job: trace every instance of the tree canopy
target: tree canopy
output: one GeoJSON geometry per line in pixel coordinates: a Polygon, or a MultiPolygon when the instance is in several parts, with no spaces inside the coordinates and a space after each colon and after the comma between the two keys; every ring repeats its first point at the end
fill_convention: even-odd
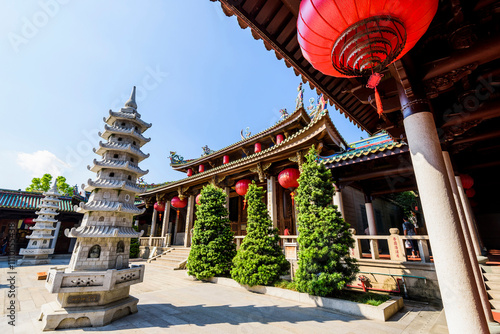
{"type": "MultiPolygon", "coordinates": [[[[40,178],[33,178],[30,185],[26,189],[26,191],[35,192],[45,192],[49,190],[52,186],[52,182],[53,176],[47,173],[40,178]]],[[[57,176],[56,181],[58,190],[61,195],[65,195],[72,196],[74,188],[70,186],[66,182],[66,178],[62,176],[57,176]]]]}

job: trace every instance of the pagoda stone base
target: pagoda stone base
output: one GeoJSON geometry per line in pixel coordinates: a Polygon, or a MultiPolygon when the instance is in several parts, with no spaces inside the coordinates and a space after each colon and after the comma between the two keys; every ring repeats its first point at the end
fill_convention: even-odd
{"type": "Polygon", "coordinates": [[[41,255],[37,256],[24,256],[23,259],[19,259],[17,262],[17,266],[24,265],[35,265],[46,264],[50,264],[51,259],[46,255],[41,255]]]}
{"type": "Polygon", "coordinates": [[[72,328],[95,327],[105,326],[113,321],[138,312],[137,307],[138,299],[130,296],[128,297],[103,306],[71,307],[61,307],[59,303],[53,302],[42,305],[40,316],[38,320],[42,322],[42,327],[44,331],[72,328]]]}

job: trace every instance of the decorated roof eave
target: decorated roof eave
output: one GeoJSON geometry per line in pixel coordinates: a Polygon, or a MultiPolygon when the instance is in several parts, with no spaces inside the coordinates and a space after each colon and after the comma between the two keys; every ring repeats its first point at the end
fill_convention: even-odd
{"type": "Polygon", "coordinates": [[[398,143],[395,142],[369,150],[361,151],[356,153],[350,154],[347,152],[338,157],[324,158],[320,158],[320,162],[324,164],[328,168],[335,168],[339,167],[368,161],[404,153],[409,152],[409,148],[407,144],[402,142],[398,143]]]}
{"type": "Polygon", "coordinates": [[[320,135],[325,131],[329,134],[338,132],[328,116],[328,111],[325,114],[313,121],[301,130],[285,139],[282,143],[273,146],[262,151],[217,167],[195,175],[176,181],[169,183],[165,186],[156,188],[139,195],[139,197],[146,197],[160,193],[171,191],[177,191],[178,187],[192,183],[193,185],[211,181],[211,176],[219,175],[219,176],[232,174],[238,170],[244,170],[253,165],[264,160],[269,161],[274,155],[288,151],[292,154],[297,151],[297,147],[304,146],[305,149],[308,145],[303,145],[312,139],[320,135]]]}
{"type": "Polygon", "coordinates": [[[207,160],[208,160],[220,157],[230,151],[238,149],[242,146],[252,144],[262,138],[270,135],[274,132],[278,132],[284,128],[300,121],[303,120],[308,124],[311,120],[309,116],[303,107],[295,110],[295,111],[283,120],[264,130],[254,135],[239,141],[212,153],[195,159],[192,159],[185,163],[170,164],[174,170],[182,170],[199,164],[207,160]]]}
{"type": "MultiPolygon", "coordinates": [[[[277,59],[279,60],[284,59],[285,64],[288,68],[293,67],[294,72],[297,76],[301,76],[303,84],[309,82],[309,85],[312,90],[316,89],[318,94],[322,93],[329,102],[332,107],[334,104],[338,111],[359,128],[365,131],[369,134],[374,134],[363,123],[355,117],[336,100],[329,92],[322,89],[322,85],[309,73],[305,72],[297,62],[289,55],[284,51],[255,24],[235,7],[235,6],[231,4],[232,0],[209,0],[213,2],[219,1],[225,15],[229,17],[236,15],[238,23],[242,29],[251,28],[253,38],[257,40],[261,39],[268,51],[274,50],[277,59]]],[[[283,1],[290,11],[293,12],[293,7],[288,4],[288,1],[283,1]]],[[[339,80],[349,80],[346,78],[339,78],[339,80]]],[[[298,10],[295,14],[296,17],[298,14],[298,10]]]]}

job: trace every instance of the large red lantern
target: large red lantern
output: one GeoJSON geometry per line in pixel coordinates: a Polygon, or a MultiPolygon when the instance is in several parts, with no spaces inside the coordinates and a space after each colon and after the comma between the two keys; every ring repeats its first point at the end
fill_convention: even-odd
{"type": "Polygon", "coordinates": [[[468,189],[472,187],[474,185],[474,181],[472,177],[470,175],[464,174],[460,174],[460,178],[462,183],[462,185],[464,189],[468,189]]]}
{"type": "Polygon", "coordinates": [[[197,195],[195,200],[197,205],[200,205],[201,201],[200,203],[201,197],[201,193],[197,195]]]}
{"type": "Polygon", "coordinates": [[[154,210],[161,212],[164,212],[165,210],[165,203],[163,202],[156,202],[154,205],[154,210]]]}
{"type": "Polygon", "coordinates": [[[278,181],[280,185],[284,188],[291,190],[292,204],[294,204],[294,191],[299,185],[298,180],[300,176],[300,172],[298,169],[294,168],[287,168],[279,173],[278,177],[278,181]]]}
{"type": "Polygon", "coordinates": [[[471,198],[475,196],[476,192],[474,188],[470,188],[466,190],[466,194],[468,198],[471,198]]]}
{"type": "Polygon", "coordinates": [[[262,152],[261,151],[261,143],[255,143],[254,148],[254,153],[262,152]]]}
{"type": "Polygon", "coordinates": [[[361,0],[302,0],[297,21],[297,34],[302,53],[315,69],[327,75],[338,77],[348,77],[365,76],[375,74],[369,81],[368,88],[374,88],[378,112],[381,112],[381,103],[376,87],[382,76],[376,72],[381,72],[384,68],[407,53],[417,42],[427,30],[438,8],[438,0],[387,0],[383,1],[361,0]]]}
{"type": "Polygon", "coordinates": [[[184,198],[182,200],[177,196],[176,196],[172,198],[171,203],[172,206],[178,210],[176,210],[177,212],[176,221],[178,221],[180,213],[180,209],[181,209],[187,206],[187,200],[188,199],[184,198]]]}
{"type": "Polygon", "coordinates": [[[223,158],[223,164],[225,164],[229,163],[229,156],[228,155],[224,155],[223,158]]]}
{"type": "Polygon", "coordinates": [[[189,177],[193,175],[193,171],[190,167],[187,171],[187,176],[189,177]]]}
{"type": "MultiPolygon", "coordinates": [[[[249,185],[252,181],[248,179],[244,179],[240,180],[236,183],[235,188],[236,192],[241,196],[245,197],[246,194],[248,190],[249,185]]],[[[243,209],[245,209],[246,205],[246,199],[244,199],[244,205],[243,209]]]]}

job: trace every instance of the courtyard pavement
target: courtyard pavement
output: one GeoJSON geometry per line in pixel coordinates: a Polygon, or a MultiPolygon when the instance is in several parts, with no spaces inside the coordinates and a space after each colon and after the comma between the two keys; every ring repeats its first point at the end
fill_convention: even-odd
{"type": "MultiPolygon", "coordinates": [[[[139,299],[138,313],[118,320],[104,327],[56,331],[63,333],[83,333],[87,332],[106,333],[113,331],[120,333],[240,333],[244,334],[259,333],[271,334],[280,333],[326,333],[347,334],[368,333],[372,334],[385,333],[433,333],[437,334],[448,333],[443,314],[439,308],[423,303],[405,301],[405,308],[387,322],[375,321],[342,314],[270,296],[262,295],[235,288],[197,281],[187,277],[186,271],[171,271],[154,264],[146,264],[145,282],[131,286],[131,294],[139,299]]],[[[70,259],[56,259],[49,265],[16,267],[16,296],[15,301],[20,307],[16,314],[16,327],[9,326],[6,308],[12,299],[8,297],[7,272],[7,262],[0,262],[0,297],[1,311],[0,334],[15,333],[30,334],[41,333],[41,322],[37,321],[41,305],[56,300],[56,295],[48,293],[44,286],[44,281],[36,281],[36,272],[46,271],[52,266],[66,266],[70,259]]]]}

